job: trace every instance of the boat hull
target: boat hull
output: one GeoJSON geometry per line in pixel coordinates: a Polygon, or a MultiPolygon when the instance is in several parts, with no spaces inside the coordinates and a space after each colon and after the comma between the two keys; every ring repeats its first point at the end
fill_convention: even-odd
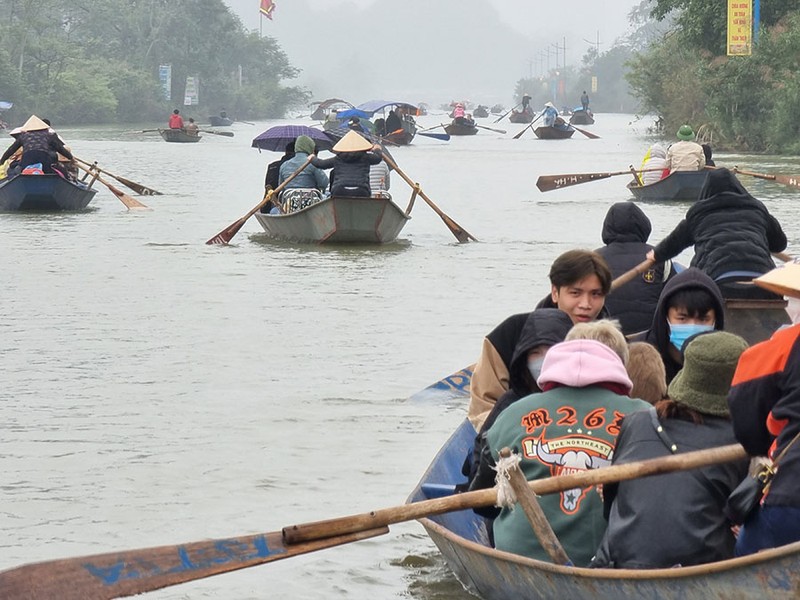
{"type": "Polygon", "coordinates": [[[569,124],[582,125],[590,125],[596,123],[592,113],[587,111],[579,110],[578,111],[574,111],[569,120],[569,124]]]}
{"type": "Polygon", "coordinates": [[[478,128],[473,125],[467,125],[455,123],[451,123],[443,127],[445,132],[452,136],[461,136],[474,135],[478,133],[478,128]]]}
{"type": "MultiPolygon", "coordinates": [[[[507,600],[511,598],[534,600],[594,600],[598,598],[680,600],[695,598],[722,600],[753,598],[797,598],[800,593],[800,542],[754,555],[700,566],[653,570],[591,569],[560,566],[493,549],[488,544],[487,521],[470,510],[465,510],[422,519],[421,523],[442,554],[451,570],[468,590],[485,600],[507,600]]],[[[425,486],[435,489],[441,485],[453,485],[464,481],[459,470],[464,457],[473,444],[475,431],[469,421],[464,420],[436,457],[408,501],[426,500],[437,495],[424,492],[425,486]]]]}
{"type": "Polygon", "coordinates": [[[319,244],[342,243],[356,243],[383,244],[395,241],[400,232],[410,218],[390,198],[359,197],[336,197],[326,199],[295,212],[280,215],[256,214],[257,219],[270,239],[294,242],[319,244]]]}
{"type": "Polygon", "coordinates": [[[185,131],[178,129],[158,129],[161,136],[165,141],[175,143],[194,143],[199,142],[202,137],[201,135],[188,135],[185,131]]]}
{"type": "Polygon", "coordinates": [[[225,117],[215,116],[209,116],[209,124],[216,127],[221,126],[230,126],[233,124],[233,120],[229,118],[225,117]]]}
{"type": "Polygon", "coordinates": [[[571,138],[575,131],[573,128],[563,129],[546,126],[541,126],[534,129],[534,133],[539,139],[556,140],[571,138]]]}
{"type": "Polygon", "coordinates": [[[524,112],[512,111],[509,117],[509,121],[512,123],[529,123],[533,121],[534,115],[529,112],[524,112]]]}
{"type": "Polygon", "coordinates": [[[708,175],[708,171],[677,171],[652,184],[640,186],[632,180],[627,187],[637,200],[644,201],[696,201],[699,197],[702,188],[706,181],[708,175]]]}
{"type": "Polygon", "coordinates": [[[0,211],[5,212],[30,211],[78,211],[86,208],[96,194],[96,190],[84,188],[57,175],[18,175],[9,180],[0,182],[0,211]]]}

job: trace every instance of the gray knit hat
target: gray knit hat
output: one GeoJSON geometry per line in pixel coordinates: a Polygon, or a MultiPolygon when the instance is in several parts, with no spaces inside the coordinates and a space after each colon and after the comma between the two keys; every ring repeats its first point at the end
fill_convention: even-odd
{"type": "Polygon", "coordinates": [[[748,343],[738,335],[722,331],[715,331],[701,334],[689,340],[684,351],[684,366],[668,386],[668,395],[670,399],[694,409],[703,414],[728,418],[729,412],[726,399],[740,355],[747,349],[748,343]]]}

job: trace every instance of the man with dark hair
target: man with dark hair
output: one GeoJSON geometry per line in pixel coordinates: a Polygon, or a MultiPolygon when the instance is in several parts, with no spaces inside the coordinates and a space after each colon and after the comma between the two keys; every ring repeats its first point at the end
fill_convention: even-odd
{"type": "MultiPolygon", "coordinates": [[[[574,323],[585,322],[608,316],[604,308],[605,297],[611,289],[611,273],[603,258],[595,252],[584,250],[570,250],[559,256],[552,264],[549,275],[551,286],[551,293],[539,303],[536,308],[557,308],[566,313],[574,323]]],[[[470,386],[471,394],[468,417],[478,431],[499,398],[509,389],[509,368],[523,328],[530,314],[526,312],[510,316],[495,328],[484,338],[480,356],[475,366],[470,386]]]]}
{"type": "Polygon", "coordinates": [[[664,362],[667,383],[671,382],[683,365],[683,346],[689,337],[703,331],[720,330],[724,329],[724,302],[719,288],[711,278],[699,269],[691,267],[682,271],[667,282],[663,289],[655,311],[650,329],[633,337],[630,341],[642,341],[652,344],[659,352],[664,362]]]}

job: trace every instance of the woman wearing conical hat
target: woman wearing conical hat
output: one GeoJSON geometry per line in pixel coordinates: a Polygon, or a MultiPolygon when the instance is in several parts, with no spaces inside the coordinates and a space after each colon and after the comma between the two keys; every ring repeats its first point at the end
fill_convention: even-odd
{"type": "Polygon", "coordinates": [[[16,139],[0,158],[1,164],[21,148],[22,154],[20,165],[22,169],[30,165],[41,163],[43,173],[53,173],[52,164],[57,162],[57,154],[62,155],[70,160],[74,160],[70,151],[56,133],[39,117],[32,115],[25,124],[10,133],[16,139]]]}
{"type": "Polygon", "coordinates": [[[334,168],[331,178],[331,196],[369,197],[371,193],[369,181],[370,165],[381,163],[380,146],[373,144],[361,135],[354,131],[350,131],[331,148],[336,156],[329,159],[321,159],[314,157],[311,164],[322,169],[334,168]]]}

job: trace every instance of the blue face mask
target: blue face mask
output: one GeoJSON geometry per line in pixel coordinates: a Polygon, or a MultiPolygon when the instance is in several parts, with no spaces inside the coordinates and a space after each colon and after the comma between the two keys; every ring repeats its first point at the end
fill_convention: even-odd
{"type": "Polygon", "coordinates": [[[534,381],[538,381],[539,376],[541,375],[541,371],[544,360],[544,357],[540,358],[536,358],[528,360],[528,369],[534,380],[534,381]]]}
{"type": "Polygon", "coordinates": [[[698,333],[714,330],[714,325],[688,324],[671,324],[668,322],[670,333],[669,340],[677,350],[681,352],[683,351],[683,346],[688,338],[698,333]]]}

